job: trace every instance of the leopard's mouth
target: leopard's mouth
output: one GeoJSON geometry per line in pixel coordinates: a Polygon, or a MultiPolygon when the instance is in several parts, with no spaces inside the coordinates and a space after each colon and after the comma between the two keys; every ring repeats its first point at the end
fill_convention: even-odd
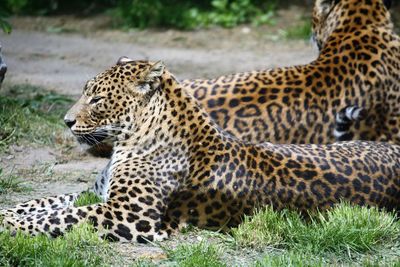
{"type": "Polygon", "coordinates": [[[76,137],[78,142],[82,144],[86,144],[92,146],[97,145],[103,142],[108,136],[107,132],[103,130],[99,130],[101,131],[96,131],[91,133],[81,134],[75,134],[76,137]]]}

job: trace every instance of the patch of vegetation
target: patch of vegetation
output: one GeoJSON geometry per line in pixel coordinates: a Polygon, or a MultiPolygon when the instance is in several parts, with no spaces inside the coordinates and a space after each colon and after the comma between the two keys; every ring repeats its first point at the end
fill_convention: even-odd
{"type": "Polygon", "coordinates": [[[289,239],[293,236],[288,232],[296,229],[300,229],[305,227],[303,222],[298,213],[286,210],[279,212],[274,211],[271,207],[267,207],[252,217],[246,216],[243,223],[239,225],[239,227],[232,230],[232,234],[239,246],[260,247],[264,247],[271,246],[281,248],[287,243],[293,240],[289,239]]]}
{"type": "Polygon", "coordinates": [[[380,211],[376,208],[369,208],[342,204],[324,213],[320,213],[311,215],[310,221],[303,221],[298,213],[289,211],[277,212],[268,207],[251,218],[246,216],[245,222],[237,228],[233,230],[233,236],[240,246],[261,247],[265,247],[270,246],[291,251],[298,251],[320,256],[329,255],[333,255],[337,258],[347,259],[355,254],[370,253],[381,247],[396,247],[400,251],[397,243],[400,237],[400,223],[396,220],[396,216],[392,213],[380,211]]]}
{"type": "Polygon", "coordinates": [[[221,253],[221,249],[214,245],[203,242],[199,242],[199,243],[191,245],[181,245],[173,250],[166,250],[170,261],[172,261],[178,266],[187,267],[191,266],[202,267],[221,267],[226,265],[220,258],[221,253]]]}
{"type": "Polygon", "coordinates": [[[270,254],[266,256],[262,259],[258,261],[253,265],[256,267],[261,267],[265,266],[274,267],[290,267],[294,266],[299,267],[319,267],[326,266],[326,263],[323,262],[321,258],[314,256],[316,255],[309,254],[289,252],[289,253],[274,254],[270,254]]]}
{"type": "Polygon", "coordinates": [[[158,265],[151,261],[147,259],[138,259],[137,261],[136,259],[132,266],[133,267],[157,267],[158,265]]]}
{"type": "Polygon", "coordinates": [[[19,192],[28,191],[31,189],[30,188],[24,185],[22,181],[19,180],[17,176],[13,175],[12,173],[8,174],[4,173],[2,168],[0,168],[0,195],[2,194],[6,194],[10,192],[19,192]]]}
{"type": "Polygon", "coordinates": [[[282,32],[283,37],[289,39],[301,39],[306,40],[310,39],[311,35],[312,35],[311,18],[305,18],[301,20],[298,25],[292,26],[282,32]]]}
{"type": "Polygon", "coordinates": [[[74,0],[70,1],[56,0],[37,0],[33,1],[27,0],[2,0],[0,3],[0,10],[3,10],[10,14],[25,15],[48,15],[61,14],[72,13],[87,14],[100,12],[116,3],[114,0],[74,0]]]}
{"type": "Polygon", "coordinates": [[[38,87],[29,85],[18,85],[10,88],[6,91],[0,94],[0,126],[0,152],[6,150],[11,143],[16,144],[22,141],[26,141],[30,143],[45,144],[50,144],[54,143],[55,139],[60,137],[65,127],[62,118],[73,100],[65,96],[51,92],[45,91],[38,87]]]}
{"type": "Polygon", "coordinates": [[[280,1],[274,0],[265,1],[257,0],[203,0],[199,1],[175,0],[166,1],[160,0],[123,0],[119,1],[109,0],[101,0],[91,1],[87,0],[77,1],[47,0],[34,1],[22,0],[5,0],[0,3],[0,10],[7,10],[9,14],[47,15],[51,15],[63,13],[71,13],[75,14],[78,9],[79,13],[88,14],[108,11],[115,19],[117,26],[145,28],[150,27],[171,27],[183,29],[192,29],[217,25],[225,27],[232,27],[242,23],[252,23],[256,24],[267,23],[271,23],[277,5],[280,1]]]}
{"type": "Polygon", "coordinates": [[[74,203],[74,206],[77,207],[85,206],[102,202],[102,199],[94,193],[92,192],[83,192],[74,203]]]}
{"type": "Polygon", "coordinates": [[[141,1],[139,0],[132,0],[128,1],[121,1],[114,9],[112,13],[123,25],[130,27],[146,28],[149,27],[173,27],[183,29],[191,29],[208,27],[213,25],[217,25],[225,27],[232,27],[244,23],[262,24],[271,23],[274,15],[277,1],[270,1],[262,3],[260,1],[244,0],[237,0],[233,1],[225,0],[197,1],[182,1],[176,0],[168,3],[164,1],[158,0],[141,1]]]}
{"type": "Polygon", "coordinates": [[[11,24],[4,18],[5,16],[1,14],[1,11],[0,13],[0,27],[4,33],[10,34],[12,30],[11,24]]]}
{"type": "Polygon", "coordinates": [[[105,266],[107,263],[107,256],[111,253],[106,242],[100,239],[90,224],[82,224],[66,234],[62,237],[54,239],[49,238],[43,235],[33,237],[29,237],[19,232],[14,237],[8,232],[0,233],[0,265],[3,266],[90,266],[105,266]]]}
{"type": "MultiPolygon", "coordinates": [[[[246,217],[245,222],[232,232],[232,236],[224,234],[191,228],[187,228],[184,234],[186,241],[169,241],[165,244],[160,243],[161,248],[166,252],[168,259],[154,262],[148,259],[139,259],[131,265],[145,267],[164,265],[169,266],[228,266],[233,265],[260,266],[336,266],[356,264],[362,266],[398,266],[400,255],[400,224],[394,214],[382,211],[375,208],[354,207],[344,203],[327,212],[311,214],[308,220],[302,219],[299,214],[289,211],[275,211],[270,208],[265,208],[252,217],[246,217]],[[168,245],[177,242],[178,246],[171,249],[168,245]]],[[[61,238],[51,239],[44,236],[28,237],[19,233],[14,239],[7,233],[0,234],[0,266],[102,266],[110,264],[109,248],[93,231],[92,226],[84,225],[74,230],[61,238]]],[[[118,264],[121,259],[111,262],[118,264]]]]}

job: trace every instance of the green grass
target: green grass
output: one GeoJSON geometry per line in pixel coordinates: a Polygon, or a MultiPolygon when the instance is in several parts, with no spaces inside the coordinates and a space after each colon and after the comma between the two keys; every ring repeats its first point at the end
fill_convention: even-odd
{"type": "Polygon", "coordinates": [[[400,224],[393,213],[384,212],[374,208],[369,208],[356,206],[354,207],[347,204],[342,204],[324,213],[319,213],[311,216],[310,221],[303,221],[298,213],[286,211],[280,212],[273,211],[270,207],[258,213],[252,218],[246,217],[245,222],[235,229],[233,229],[232,234],[239,246],[262,247],[272,247],[290,251],[306,253],[321,256],[333,255],[336,258],[348,260],[354,255],[366,254],[371,253],[385,247],[394,247],[400,254],[400,247],[397,246],[400,239],[400,224]]]}
{"type": "Polygon", "coordinates": [[[0,152],[7,150],[9,144],[18,144],[24,141],[31,143],[42,144],[53,144],[58,137],[59,139],[65,127],[62,119],[65,113],[72,102],[68,97],[51,92],[45,91],[41,88],[29,85],[17,85],[10,88],[0,94],[0,152]]]}
{"type": "Polygon", "coordinates": [[[311,254],[307,254],[296,252],[298,253],[288,252],[290,253],[273,254],[267,255],[262,259],[258,261],[253,265],[256,267],[262,267],[266,266],[273,267],[277,266],[292,267],[319,267],[326,266],[322,259],[311,254]]]}
{"type": "MultiPolygon", "coordinates": [[[[265,208],[252,217],[246,217],[245,221],[237,228],[232,230],[232,236],[225,234],[191,228],[187,228],[183,234],[159,245],[165,252],[167,256],[167,260],[138,259],[130,263],[134,266],[225,266],[348,266],[356,265],[361,266],[400,266],[400,223],[394,214],[378,210],[374,208],[354,207],[347,204],[342,204],[327,212],[312,214],[309,220],[303,220],[298,213],[288,211],[274,211],[270,208],[265,208]]],[[[120,260],[110,259],[110,253],[118,256],[115,251],[111,252],[105,242],[99,239],[91,226],[83,225],[61,238],[51,239],[44,236],[28,237],[18,233],[16,237],[10,237],[8,232],[0,234],[0,266],[99,266],[111,264],[117,264],[120,260]]],[[[80,203],[86,205],[91,203],[95,199],[93,195],[87,194],[80,203]]]]}
{"type": "Polygon", "coordinates": [[[133,263],[132,267],[157,267],[158,265],[151,261],[147,259],[138,259],[133,263]]]}
{"type": "Polygon", "coordinates": [[[308,40],[311,36],[312,32],[311,25],[311,18],[307,18],[300,21],[299,24],[290,27],[283,31],[282,33],[285,38],[293,40],[297,39],[301,39],[308,40]]]}
{"type": "Polygon", "coordinates": [[[16,176],[11,173],[7,174],[4,173],[2,168],[0,168],[0,195],[2,194],[6,194],[10,192],[19,192],[28,191],[31,189],[30,188],[26,186],[19,180],[17,176],[16,176]]]}
{"type": "Polygon", "coordinates": [[[74,202],[74,206],[77,207],[85,206],[102,202],[102,199],[94,193],[90,192],[86,192],[82,194],[78,197],[78,199],[74,202]]]}
{"type": "Polygon", "coordinates": [[[200,243],[189,245],[180,245],[173,250],[167,250],[169,261],[173,261],[177,266],[188,267],[204,267],[221,267],[226,265],[220,258],[221,253],[221,249],[216,246],[212,244],[208,244],[204,242],[198,242],[200,243]]]}
{"type": "Polygon", "coordinates": [[[91,226],[87,224],[83,224],[69,232],[63,237],[52,239],[42,235],[34,237],[30,237],[18,232],[14,238],[7,232],[0,233],[0,266],[105,266],[107,262],[107,256],[109,253],[109,247],[106,242],[100,239],[91,226]]]}

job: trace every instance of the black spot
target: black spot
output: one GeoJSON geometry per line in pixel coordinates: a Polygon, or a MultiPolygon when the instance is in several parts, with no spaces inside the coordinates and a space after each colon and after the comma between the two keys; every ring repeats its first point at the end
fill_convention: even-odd
{"type": "Polygon", "coordinates": [[[312,170],[307,170],[303,171],[299,170],[294,170],[293,173],[299,178],[306,180],[310,180],[315,178],[318,174],[316,171],[312,170]]]}
{"type": "Polygon", "coordinates": [[[360,191],[362,190],[362,185],[360,181],[361,180],[356,179],[354,181],[353,179],[353,184],[354,190],[359,192],[360,191]]]}
{"type": "Polygon", "coordinates": [[[380,192],[383,192],[384,190],[383,186],[376,180],[375,181],[374,179],[373,184],[374,189],[380,192]]]}
{"type": "Polygon", "coordinates": [[[140,235],[138,235],[136,239],[137,242],[140,243],[148,243],[148,240],[152,241],[147,237],[145,238],[144,236],[140,235]]]}
{"type": "Polygon", "coordinates": [[[297,191],[301,192],[302,191],[306,188],[306,186],[304,182],[299,182],[296,188],[297,190],[297,191]]]}
{"type": "Polygon", "coordinates": [[[131,233],[130,234],[130,230],[129,228],[122,224],[118,224],[117,226],[117,230],[115,230],[115,233],[122,237],[123,237],[127,240],[131,240],[133,237],[131,233]]]}
{"type": "Polygon", "coordinates": [[[150,223],[149,222],[144,220],[140,220],[140,221],[136,223],[136,228],[138,232],[149,232],[151,229],[150,223]]]}
{"type": "Polygon", "coordinates": [[[56,217],[52,217],[54,218],[50,218],[49,221],[50,224],[54,224],[59,225],[60,223],[60,219],[56,217]]]}
{"type": "Polygon", "coordinates": [[[215,228],[215,227],[219,227],[221,226],[219,222],[212,219],[207,219],[206,227],[215,228]]]}
{"type": "Polygon", "coordinates": [[[106,229],[111,229],[114,225],[114,223],[110,220],[105,220],[102,222],[102,226],[106,229]]]}
{"type": "Polygon", "coordinates": [[[232,109],[233,108],[239,105],[239,100],[237,99],[232,99],[231,101],[230,99],[229,105],[232,109]]]}
{"type": "Polygon", "coordinates": [[[131,211],[136,212],[140,212],[142,209],[143,208],[136,204],[132,204],[130,205],[131,211]]]}
{"type": "Polygon", "coordinates": [[[58,227],[56,228],[52,231],[50,232],[50,236],[54,238],[58,237],[63,235],[63,234],[58,227]]]}
{"type": "Polygon", "coordinates": [[[67,215],[64,220],[65,223],[68,224],[74,224],[78,223],[78,220],[71,215],[67,215]]]}
{"type": "Polygon", "coordinates": [[[110,233],[103,235],[103,238],[106,240],[113,242],[118,242],[120,239],[111,233],[110,233]]]}
{"type": "Polygon", "coordinates": [[[325,173],[327,174],[324,174],[324,177],[329,183],[334,185],[338,183],[339,184],[344,184],[349,182],[349,179],[340,174],[329,173],[325,173]]]}

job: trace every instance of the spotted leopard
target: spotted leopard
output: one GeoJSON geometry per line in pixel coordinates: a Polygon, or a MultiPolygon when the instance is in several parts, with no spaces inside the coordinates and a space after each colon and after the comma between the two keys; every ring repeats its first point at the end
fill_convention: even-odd
{"type": "Polygon", "coordinates": [[[125,59],[87,82],[82,96],[66,115],[65,120],[73,133],[83,142],[94,139],[100,142],[106,137],[114,139],[114,150],[110,161],[97,182],[104,187],[94,189],[98,194],[103,196],[104,202],[76,208],[72,205],[77,194],[67,195],[32,201],[2,212],[2,226],[12,231],[19,230],[33,235],[44,233],[53,236],[59,236],[75,225],[88,221],[92,223],[102,236],[117,241],[135,241],[142,242],[165,239],[187,224],[209,229],[224,229],[238,225],[245,214],[251,214],[257,208],[270,205],[276,209],[295,209],[305,213],[312,210],[324,210],[343,200],[356,204],[399,210],[400,204],[400,146],[382,143],[355,141],[328,145],[260,144],[247,143],[231,135],[218,126],[210,116],[164,66],[161,62],[136,61],[125,59]]]}
{"type": "Polygon", "coordinates": [[[394,32],[389,11],[391,1],[375,0],[316,0],[314,6],[312,24],[314,38],[319,48],[318,58],[310,63],[303,65],[240,73],[207,80],[186,80],[182,84],[191,90],[195,96],[221,127],[237,137],[247,141],[258,142],[269,141],[275,143],[332,143],[336,139],[334,132],[336,114],[346,106],[355,105],[370,111],[365,119],[352,125],[353,139],[391,141],[400,145],[400,37],[394,32]]]}

